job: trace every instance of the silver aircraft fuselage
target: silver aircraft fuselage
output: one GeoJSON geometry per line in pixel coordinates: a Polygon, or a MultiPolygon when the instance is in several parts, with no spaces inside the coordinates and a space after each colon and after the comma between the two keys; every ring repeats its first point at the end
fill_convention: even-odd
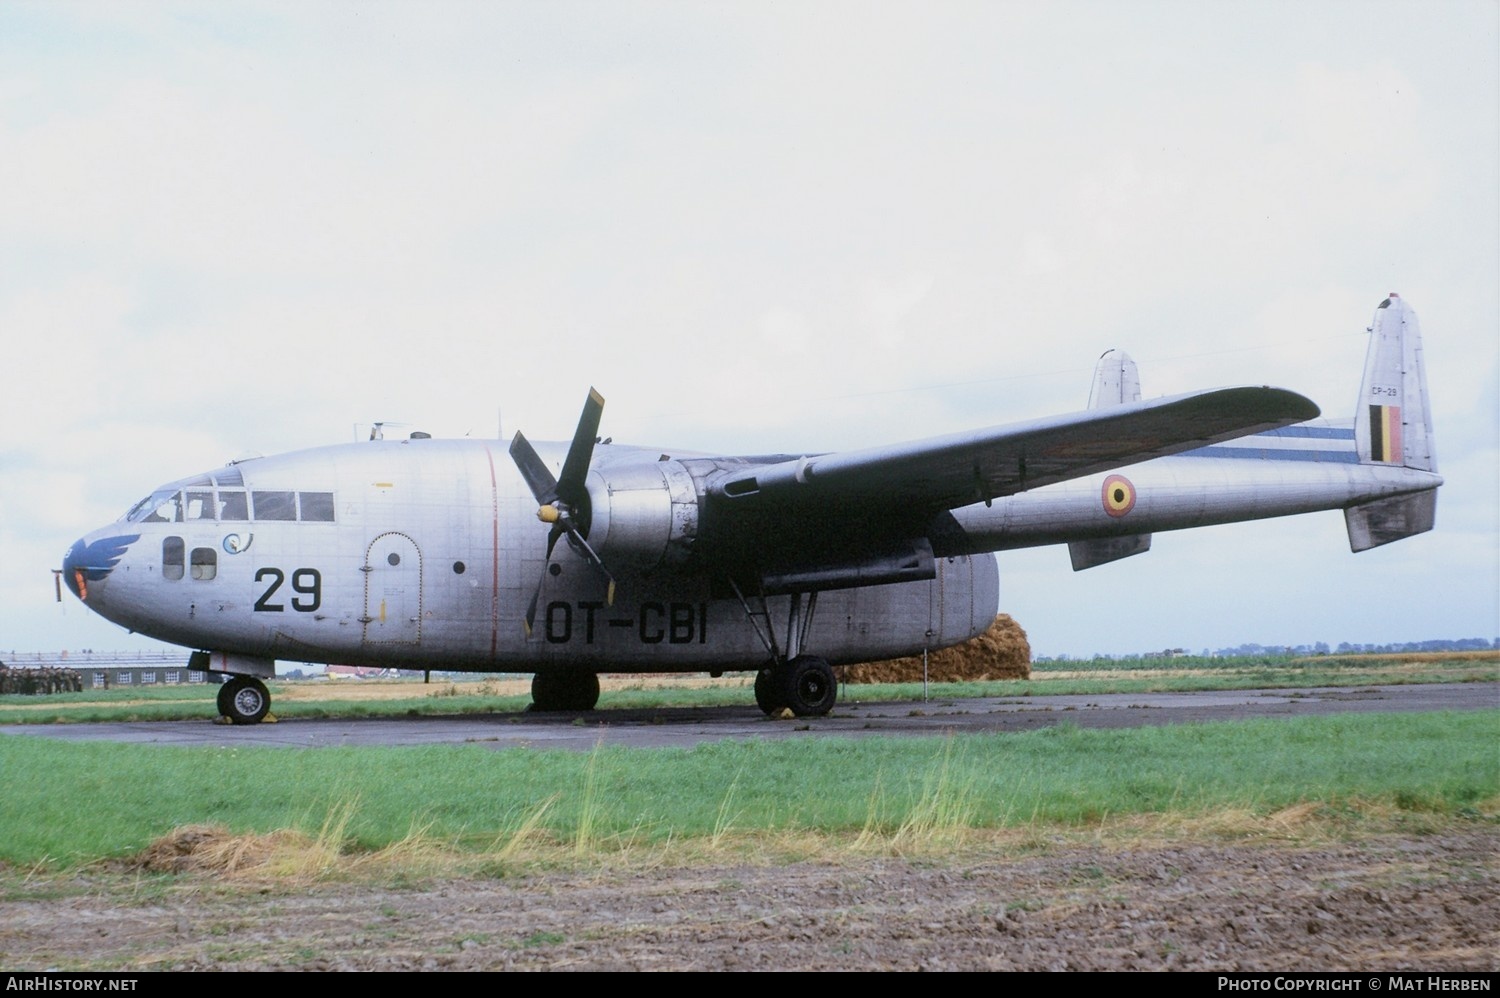
{"type": "MultiPolygon", "coordinates": [[[[540,671],[555,663],[613,671],[674,672],[758,668],[767,655],[737,599],[713,596],[707,575],[675,566],[617,567],[618,598],[607,606],[604,586],[583,560],[561,543],[543,585],[536,627],[528,636],[522,615],[546,559],[534,501],[499,442],[421,439],[343,444],[232,465],[243,484],[211,490],[205,475],[158,491],[157,495],[205,495],[197,507],[169,497],[160,521],[143,512],[82,538],[69,555],[68,583],[92,609],[126,628],[177,644],[263,658],[462,671],[540,671]],[[204,513],[226,507],[224,495],[245,495],[256,510],[268,495],[333,496],[331,519],[222,519],[204,513]],[[86,552],[115,546],[120,554],[109,572],[81,572],[86,552]]],[[[950,645],[980,634],[993,622],[998,602],[997,570],[992,556],[942,558],[936,580],[823,593],[810,638],[835,663],[887,658],[950,645]]],[[[658,461],[661,451],[607,445],[596,452],[595,473],[617,466],[643,467],[656,476],[656,488],[616,492],[614,530],[644,505],[670,507],[664,472],[685,474],[679,463],[658,461]]],[[[591,541],[610,558],[611,508],[607,496],[596,504],[591,541]]],[[[770,609],[779,625],[789,600],[772,597],[770,609]]],[[[665,553],[670,537],[664,529],[648,546],[665,553]]],[[[539,444],[541,452],[561,459],[560,448],[539,444]]]]}

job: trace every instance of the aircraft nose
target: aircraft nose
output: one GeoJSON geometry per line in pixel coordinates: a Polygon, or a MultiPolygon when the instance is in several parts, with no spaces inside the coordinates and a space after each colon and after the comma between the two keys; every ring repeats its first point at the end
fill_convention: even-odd
{"type": "Polygon", "coordinates": [[[71,547],[64,559],[63,574],[70,589],[82,600],[89,600],[89,586],[103,583],[126,555],[130,547],[140,538],[140,534],[121,534],[112,528],[82,537],[71,547]]]}
{"type": "Polygon", "coordinates": [[[62,576],[70,590],[81,600],[86,599],[86,581],[83,566],[84,553],[87,547],[85,539],[80,538],[71,547],[64,557],[62,568],[62,576]]]}

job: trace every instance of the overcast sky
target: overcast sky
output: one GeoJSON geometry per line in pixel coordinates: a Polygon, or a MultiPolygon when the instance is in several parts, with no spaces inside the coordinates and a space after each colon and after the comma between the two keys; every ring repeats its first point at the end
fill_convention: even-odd
{"type": "Polygon", "coordinates": [[[1228,384],[1272,384],[1307,393],[1332,417],[1353,414],[1369,320],[1386,292],[1400,291],[1422,318],[1442,487],[1435,532],[1353,556],[1339,512],[1158,535],[1149,554],[1075,575],[1063,547],[1000,555],[1002,601],[1044,656],[1268,644],[1408,641],[1500,635],[1500,6],[1491,0],[1398,2],[554,3],[3,3],[0,28],[0,657],[7,650],[156,648],[54,593],[52,573],[73,539],[114,519],[155,486],[244,456],[352,440],[378,419],[441,435],[569,437],[590,384],[608,399],[601,432],[619,442],[718,452],[813,452],[884,443],[1084,408],[1094,359],[1113,346],[1135,356],[1148,397],[1228,384]]]}

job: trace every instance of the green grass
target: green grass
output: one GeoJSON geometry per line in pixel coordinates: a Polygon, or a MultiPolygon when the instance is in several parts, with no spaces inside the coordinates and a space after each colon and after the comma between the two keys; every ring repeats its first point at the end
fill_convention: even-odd
{"type": "MultiPolygon", "coordinates": [[[[351,857],[389,853],[410,858],[433,852],[481,858],[479,868],[499,873],[543,847],[553,862],[576,862],[687,843],[714,850],[812,835],[864,849],[945,849],[975,830],[1017,830],[1042,836],[1133,821],[1217,821],[1237,834],[1272,827],[1290,808],[1357,825],[1373,816],[1410,826],[1495,819],[1500,795],[1500,711],[1451,714],[1354,715],[1086,732],[1066,725],[1032,733],[928,739],[823,739],[705,744],[692,749],[596,749],[592,754],[462,746],[338,749],[196,749],[58,742],[15,735],[0,737],[0,870],[61,871],[133,853],[183,827],[213,825],[245,837],[297,834],[297,874],[323,875],[351,857]]],[[[968,697],[1486,681],[1500,679],[1500,659],[1494,652],[1469,656],[1355,656],[1093,660],[1038,663],[1027,681],[933,684],[924,692],[940,702],[968,697]]],[[[0,723],[199,719],[212,714],[216,687],[196,684],[33,697],[0,696],[0,723]]],[[[413,695],[397,700],[317,700],[318,683],[299,686],[314,699],[292,700],[282,682],[271,685],[277,715],[311,717],[520,712],[530,697],[502,696],[483,678],[410,686],[413,695]]],[[[686,688],[647,675],[626,689],[605,690],[600,709],[753,704],[749,686],[686,688]]],[[[842,700],[921,702],[922,683],[845,686],[842,700]]],[[[403,878],[422,866],[396,864],[403,878]]]]}
{"type": "Polygon", "coordinates": [[[552,842],[578,857],[684,840],[708,843],[789,833],[816,833],[897,848],[956,840],[968,829],[1077,828],[1137,815],[1199,817],[1231,811],[1247,814],[1250,824],[1290,807],[1312,804],[1331,813],[1374,811],[1403,820],[1491,820],[1500,791],[1500,711],[1394,715],[1368,714],[1113,730],[1081,730],[1067,725],[1024,734],[888,739],[817,738],[704,744],[690,749],[596,749],[591,753],[455,746],[403,748],[219,749],[62,742],[15,733],[0,738],[0,765],[7,805],[0,812],[0,863],[26,869],[67,869],[104,858],[128,856],[182,825],[217,824],[246,835],[297,829],[335,854],[386,849],[418,838],[460,852],[498,854],[524,838],[552,842]]]}

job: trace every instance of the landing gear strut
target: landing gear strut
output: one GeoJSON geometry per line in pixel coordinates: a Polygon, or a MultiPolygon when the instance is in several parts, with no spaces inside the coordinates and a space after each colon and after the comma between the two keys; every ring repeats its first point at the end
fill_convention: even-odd
{"type": "Polygon", "coordinates": [[[270,697],[265,684],[253,676],[235,675],[220,687],[217,697],[217,706],[220,714],[236,725],[250,725],[259,723],[269,711],[270,697]]]}
{"type": "Polygon", "coordinates": [[[784,655],[778,645],[765,596],[760,596],[754,609],[731,579],[731,584],[746,614],[762,643],[771,654],[771,659],[757,674],[754,687],[756,703],[765,714],[772,715],[789,708],[796,716],[823,716],[831,710],[837,699],[837,682],[830,664],[819,656],[801,654],[801,648],[810,628],[816,605],[816,592],[807,595],[804,615],[803,593],[791,593],[786,632],[786,650],[784,655]]]}
{"type": "Polygon", "coordinates": [[[532,709],[538,711],[586,711],[594,709],[599,698],[600,688],[597,673],[583,669],[561,669],[535,674],[532,684],[532,709]]]}

